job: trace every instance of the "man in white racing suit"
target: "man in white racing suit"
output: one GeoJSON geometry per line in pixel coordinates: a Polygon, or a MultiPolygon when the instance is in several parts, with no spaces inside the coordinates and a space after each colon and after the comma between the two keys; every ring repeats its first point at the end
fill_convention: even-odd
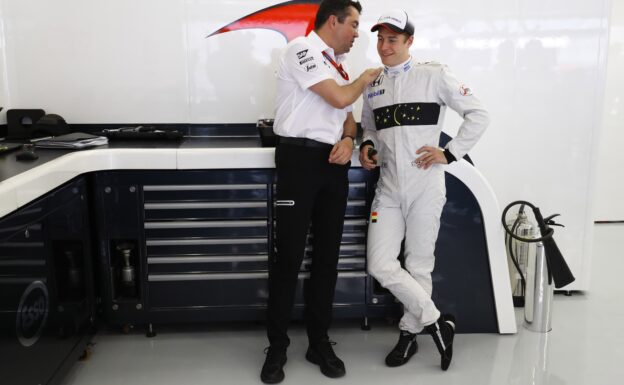
{"type": "Polygon", "coordinates": [[[462,158],[476,144],[489,123],[488,113],[469,88],[457,81],[446,66],[436,63],[416,63],[410,55],[409,49],[413,42],[414,28],[405,10],[393,10],[381,16],[371,31],[378,32],[377,49],[385,70],[365,91],[361,122],[364,130],[364,139],[360,149],[360,161],[363,167],[370,170],[378,164],[381,168],[368,231],[368,271],[404,305],[404,315],[399,322],[400,334],[398,343],[386,358],[386,364],[393,367],[403,365],[417,350],[416,335],[424,330],[431,334],[441,355],[441,368],[446,371],[452,358],[452,344],[455,331],[455,321],[453,315],[441,314],[431,299],[432,287],[431,275],[435,262],[434,251],[440,223],[441,212],[446,201],[444,165],[462,158]],[[447,105],[464,118],[456,136],[442,150],[438,146],[447,105]],[[405,238],[405,269],[401,265],[398,256],[405,238]]]}

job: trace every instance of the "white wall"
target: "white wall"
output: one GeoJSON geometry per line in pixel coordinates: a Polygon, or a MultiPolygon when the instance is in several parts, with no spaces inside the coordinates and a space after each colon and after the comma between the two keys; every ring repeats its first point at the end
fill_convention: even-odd
{"type": "MultiPolygon", "coordinates": [[[[561,213],[566,228],[557,230],[556,238],[579,280],[570,288],[588,288],[592,214],[592,183],[597,144],[596,136],[602,117],[610,0],[441,0],[436,2],[421,0],[364,0],[360,35],[349,57],[352,77],[366,67],[378,65],[374,34],[368,32],[380,13],[392,7],[404,7],[416,22],[416,41],[413,54],[419,61],[436,60],[446,63],[485,102],[492,115],[492,127],[470,155],[493,186],[502,205],[517,199],[530,200],[542,208],[544,214],[561,213]]],[[[274,75],[277,57],[286,40],[271,29],[237,31],[206,38],[209,34],[232,21],[280,1],[254,0],[221,1],[215,0],[0,0],[4,32],[8,97],[4,102],[11,108],[40,108],[63,115],[69,123],[187,122],[196,123],[249,123],[273,115],[274,75]]],[[[452,111],[447,119],[445,130],[453,135],[460,120],[452,111]]]]}
{"type": "Polygon", "coordinates": [[[4,16],[9,96],[10,108],[44,108],[47,112],[61,114],[69,123],[150,122],[188,122],[186,24],[185,1],[157,0],[119,0],[107,1],[85,0],[2,0],[1,5],[4,16]]]}
{"type": "Polygon", "coordinates": [[[606,73],[606,87],[605,91],[602,126],[599,144],[595,198],[595,211],[593,216],[595,220],[624,221],[624,152],[621,147],[624,142],[624,8],[624,1],[613,0],[612,5],[610,22],[608,59],[606,73]]]}

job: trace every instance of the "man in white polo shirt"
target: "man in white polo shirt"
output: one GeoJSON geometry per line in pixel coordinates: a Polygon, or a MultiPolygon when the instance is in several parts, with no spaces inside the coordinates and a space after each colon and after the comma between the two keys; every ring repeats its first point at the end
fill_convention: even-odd
{"type": "Polygon", "coordinates": [[[286,362],[286,350],[290,342],[287,333],[292,311],[299,270],[304,254],[307,233],[311,223],[314,236],[311,275],[307,288],[305,316],[309,345],[306,355],[307,360],[320,366],[321,372],[331,378],[345,375],[344,363],[335,355],[328,334],[332,316],[332,306],[337,274],[337,265],[348,192],[348,172],[353,149],[356,126],[351,106],[363,91],[381,72],[381,68],[368,70],[356,79],[351,79],[343,62],[358,35],[359,17],[362,7],[357,1],[343,0],[324,0],[320,5],[316,17],[314,31],[289,43],[280,58],[277,74],[277,94],[274,131],[280,137],[275,156],[277,180],[276,215],[276,252],[269,262],[269,289],[267,333],[270,344],[261,374],[264,383],[278,383],[284,379],[283,367],[286,362]]]}

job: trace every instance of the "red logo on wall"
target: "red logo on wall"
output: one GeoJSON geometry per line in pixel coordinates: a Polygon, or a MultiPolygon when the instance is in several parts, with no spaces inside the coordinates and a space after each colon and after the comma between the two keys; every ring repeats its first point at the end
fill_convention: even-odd
{"type": "Polygon", "coordinates": [[[308,1],[290,1],[269,7],[248,15],[221,28],[207,37],[231,31],[246,29],[254,29],[258,28],[274,30],[282,34],[288,42],[300,36],[306,36],[309,32],[313,30],[316,13],[319,7],[320,0],[312,0],[308,1]]]}

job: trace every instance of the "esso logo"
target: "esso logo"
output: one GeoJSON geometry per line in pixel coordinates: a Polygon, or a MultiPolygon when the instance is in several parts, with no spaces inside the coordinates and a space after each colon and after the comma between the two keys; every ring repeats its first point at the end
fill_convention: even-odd
{"type": "Polygon", "coordinates": [[[40,337],[46,324],[49,310],[49,297],[46,285],[40,281],[33,281],[26,289],[21,298],[17,312],[16,321],[16,334],[20,343],[25,347],[29,347],[35,344],[40,337]]]}

